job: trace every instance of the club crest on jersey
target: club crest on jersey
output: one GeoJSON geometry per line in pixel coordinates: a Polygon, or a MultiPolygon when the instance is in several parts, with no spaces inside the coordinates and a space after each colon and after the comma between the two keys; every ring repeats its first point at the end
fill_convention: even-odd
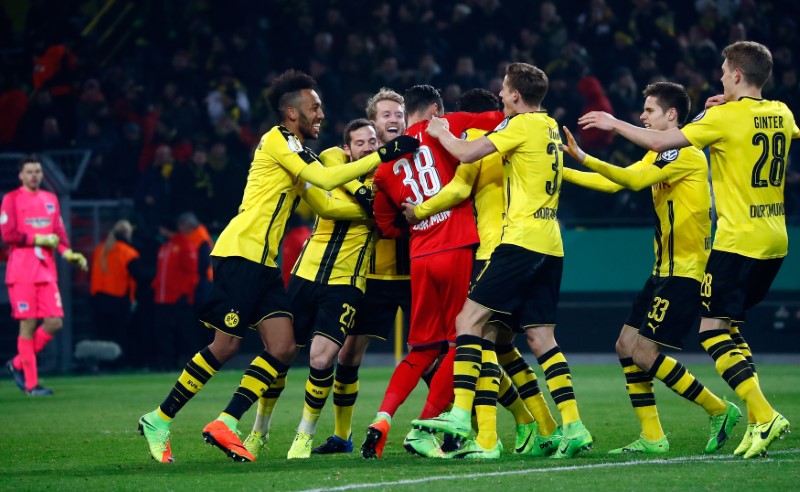
{"type": "Polygon", "coordinates": [[[498,131],[502,130],[507,127],[508,123],[510,119],[511,118],[507,117],[503,119],[494,130],[495,132],[498,131]]]}
{"type": "Polygon", "coordinates": [[[678,158],[679,150],[675,149],[671,150],[665,151],[658,155],[659,160],[669,163],[674,161],[678,158]]]}
{"type": "Polygon", "coordinates": [[[692,121],[692,122],[696,122],[700,120],[705,116],[706,112],[706,110],[704,110],[698,114],[692,121]]]}
{"type": "Polygon", "coordinates": [[[292,152],[299,153],[303,151],[303,146],[294,134],[287,137],[287,141],[288,147],[292,152]]]}
{"type": "Polygon", "coordinates": [[[51,203],[46,203],[45,205],[46,211],[50,214],[51,214],[55,213],[56,207],[55,209],[55,204],[51,203]]]}
{"type": "Polygon", "coordinates": [[[29,310],[29,304],[26,302],[18,302],[17,309],[20,312],[25,312],[29,310]]]}

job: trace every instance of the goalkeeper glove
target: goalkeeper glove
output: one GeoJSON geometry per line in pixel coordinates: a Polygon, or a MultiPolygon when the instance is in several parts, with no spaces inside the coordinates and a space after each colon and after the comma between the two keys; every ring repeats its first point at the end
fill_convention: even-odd
{"type": "Polygon", "coordinates": [[[78,252],[74,252],[70,249],[68,249],[63,252],[62,257],[67,261],[71,263],[76,264],[80,267],[81,270],[86,271],[88,270],[88,264],[86,259],[84,255],[78,252]]]}
{"type": "Polygon", "coordinates": [[[371,189],[365,186],[361,186],[353,195],[356,200],[359,204],[365,211],[369,217],[373,217],[373,204],[374,196],[371,189]]]}
{"type": "Polygon", "coordinates": [[[36,234],[34,237],[34,245],[39,246],[43,246],[51,248],[55,248],[59,243],[59,237],[55,234],[36,234]]]}
{"type": "Polygon", "coordinates": [[[398,158],[404,155],[412,152],[418,149],[420,142],[415,138],[405,135],[401,135],[388,142],[382,147],[378,151],[380,159],[384,163],[393,161],[398,158]]]}

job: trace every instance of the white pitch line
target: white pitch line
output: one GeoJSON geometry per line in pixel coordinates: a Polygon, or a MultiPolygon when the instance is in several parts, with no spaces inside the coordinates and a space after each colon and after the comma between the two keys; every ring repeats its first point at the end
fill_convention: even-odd
{"type": "MultiPolygon", "coordinates": [[[[769,459],[745,460],[728,455],[713,455],[709,456],[679,457],[668,459],[655,459],[634,461],[616,462],[583,465],[551,467],[492,472],[485,472],[462,475],[444,475],[384,482],[351,484],[335,487],[328,487],[302,490],[297,492],[329,492],[376,488],[418,484],[446,480],[481,478],[497,476],[523,475],[550,472],[586,470],[590,469],[623,467],[654,464],[674,464],[688,462],[716,461],[722,463],[760,463],[773,461],[769,459]]],[[[778,455],[798,453],[800,449],[789,449],[787,450],[771,451],[769,455],[778,455]]]]}

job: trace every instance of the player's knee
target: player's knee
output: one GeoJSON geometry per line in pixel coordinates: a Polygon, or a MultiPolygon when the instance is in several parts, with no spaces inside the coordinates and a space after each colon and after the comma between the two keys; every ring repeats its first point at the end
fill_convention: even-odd
{"type": "Polygon", "coordinates": [[[225,334],[221,332],[217,332],[215,338],[209,347],[212,353],[221,363],[225,363],[237,354],[241,343],[241,339],[225,334]]]}
{"type": "Polygon", "coordinates": [[[46,318],[43,323],[43,329],[47,332],[52,335],[61,330],[63,326],[63,321],[61,318],[54,317],[50,318],[46,318]]]}
{"type": "Polygon", "coordinates": [[[629,347],[624,338],[620,337],[615,344],[615,349],[618,357],[622,358],[631,357],[631,347],[629,347]]]}

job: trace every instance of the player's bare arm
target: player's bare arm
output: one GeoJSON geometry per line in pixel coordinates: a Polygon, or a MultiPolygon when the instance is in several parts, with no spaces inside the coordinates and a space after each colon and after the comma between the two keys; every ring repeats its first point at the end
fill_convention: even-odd
{"type": "Polygon", "coordinates": [[[474,140],[462,140],[457,138],[449,132],[447,121],[433,116],[426,130],[428,134],[438,139],[446,150],[457,159],[463,163],[471,163],[476,161],[498,150],[489,139],[484,136],[474,140]]]}
{"type": "Polygon", "coordinates": [[[584,129],[594,128],[607,131],[613,131],[630,141],[644,148],[658,152],[690,146],[691,144],[679,129],[673,128],[661,131],[638,127],[619,120],[606,112],[592,111],[580,117],[577,123],[584,129]]]}

